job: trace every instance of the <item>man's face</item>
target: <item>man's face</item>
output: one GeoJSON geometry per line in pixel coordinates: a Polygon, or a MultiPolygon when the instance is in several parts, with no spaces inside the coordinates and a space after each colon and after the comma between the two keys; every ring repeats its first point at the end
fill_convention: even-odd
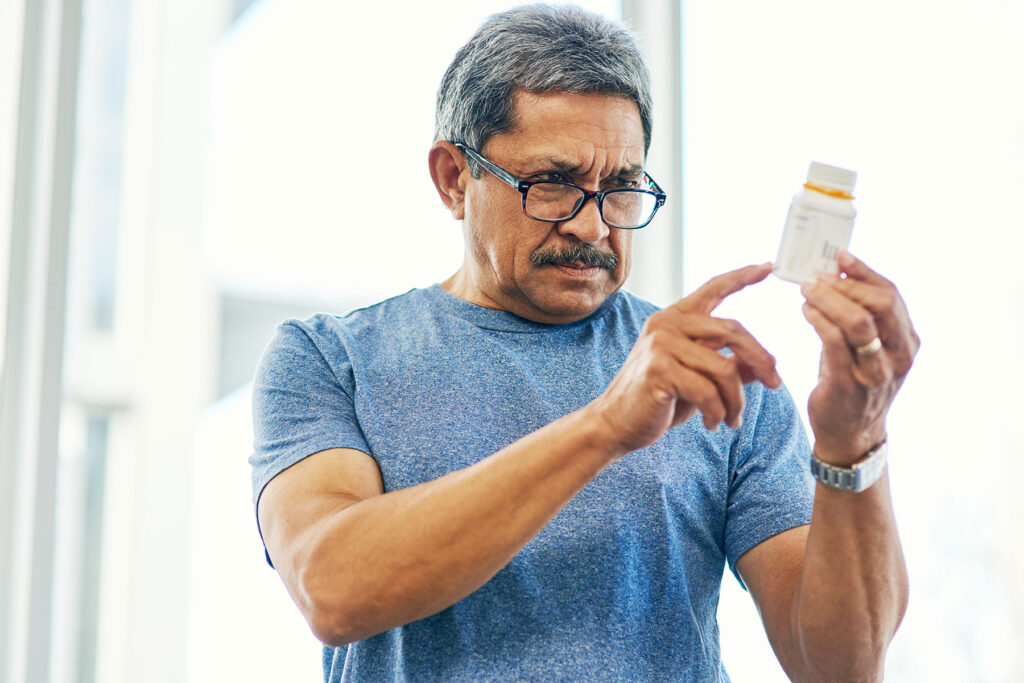
{"type": "MultiPolygon", "coordinates": [[[[600,217],[596,200],[590,200],[574,219],[556,224],[535,220],[523,213],[521,193],[484,170],[480,178],[475,179],[464,169],[465,203],[464,226],[466,249],[461,296],[480,305],[505,310],[534,321],[554,324],[570,322],[586,317],[623,284],[629,272],[632,231],[607,227],[600,217]],[[615,267],[581,267],[579,250],[596,250],[617,259],[615,267]]],[[[639,186],[644,162],[644,136],[638,109],[631,99],[597,94],[537,93],[519,92],[513,97],[519,122],[514,131],[490,137],[481,154],[524,180],[567,180],[591,190],[639,186]]]]}

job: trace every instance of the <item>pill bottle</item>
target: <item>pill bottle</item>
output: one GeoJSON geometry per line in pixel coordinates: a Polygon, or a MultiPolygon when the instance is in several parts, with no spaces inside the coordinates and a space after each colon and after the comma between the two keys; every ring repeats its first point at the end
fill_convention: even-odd
{"type": "Polygon", "coordinates": [[[852,203],[857,174],[853,171],[812,161],[809,168],[804,189],[793,197],[788,213],[778,255],[772,268],[775,275],[785,280],[798,283],[815,279],[820,272],[838,273],[837,256],[840,250],[849,248],[856,211],[852,203]]]}

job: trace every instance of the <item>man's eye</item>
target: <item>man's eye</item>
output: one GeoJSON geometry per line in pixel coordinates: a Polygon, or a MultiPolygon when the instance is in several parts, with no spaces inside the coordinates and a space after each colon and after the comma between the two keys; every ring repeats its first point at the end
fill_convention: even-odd
{"type": "Polygon", "coordinates": [[[533,178],[538,181],[563,182],[567,182],[568,180],[564,173],[558,172],[550,172],[546,173],[542,173],[536,174],[533,178]]]}

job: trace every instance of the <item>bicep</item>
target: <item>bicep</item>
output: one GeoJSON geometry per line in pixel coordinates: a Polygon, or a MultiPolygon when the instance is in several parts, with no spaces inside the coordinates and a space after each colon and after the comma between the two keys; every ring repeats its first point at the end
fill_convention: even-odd
{"type": "Polygon", "coordinates": [[[736,561],[736,569],[749,590],[759,612],[771,645],[781,664],[788,674],[792,673],[796,664],[793,660],[796,643],[792,643],[791,617],[794,597],[802,569],[809,525],[801,525],[782,532],[763,541],[752,548],[736,561]]]}
{"type": "Polygon", "coordinates": [[[260,496],[257,508],[258,521],[265,545],[272,562],[291,589],[291,580],[306,555],[316,543],[325,526],[330,524],[333,515],[359,502],[383,493],[383,483],[379,469],[372,457],[360,451],[346,448],[331,448],[307,457],[276,475],[266,486],[260,496]]]}

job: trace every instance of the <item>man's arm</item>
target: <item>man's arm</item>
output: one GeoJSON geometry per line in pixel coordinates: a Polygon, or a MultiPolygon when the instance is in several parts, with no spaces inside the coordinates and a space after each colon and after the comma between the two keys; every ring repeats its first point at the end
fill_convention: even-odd
{"type": "Polygon", "coordinates": [[[715,430],[722,421],[737,425],[743,410],[743,382],[756,381],[779,386],[773,358],[737,323],[710,317],[710,312],[728,295],[767,276],[768,266],[751,266],[717,277],[682,301],[652,317],[608,391],[584,409],[561,418],[474,465],[415,487],[384,493],[379,471],[370,457],[357,451],[339,449],[320,452],[277,475],[264,489],[257,509],[268,553],[315,634],[328,645],[339,646],[436,613],[474,591],[494,575],[601,469],[625,454],[655,442],[667,431],[700,411],[707,427],[715,430]],[[728,345],[735,354],[726,358],[715,350],[728,345]]]}
{"type": "Polygon", "coordinates": [[[817,486],[812,523],[783,532],[752,548],[737,561],[737,569],[753,596],[773,648],[786,673],[794,681],[816,681],[881,680],[886,650],[903,616],[907,603],[907,575],[889,501],[888,477],[884,477],[861,495],[817,486]]]}
{"type": "MultiPolygon", "coordinates": [[[[776,655],[793,680],[881,680],[886,650],[906,610],[908,595],[907,573],[892,510],[887,474],[867,490],[857,494],[817,484],[811,525],[787,531],[756,546],[737,562],[737,569],[752,592],[776,655]]],[[[920,345],[896,287],[845,252],[839,262],[847,278],[828,278],[803,288],[806,299],[805,314],[823,340],[820,382],[809,401],[809,415],[816,440],[815,455],[824,462],[846,467],[885,438],[885,417],[920,345]],[[852,350],[878,336],[884,348],[867,357],[852,350]]]]}
{"type": "Polygon", "coordinates": [[[580,412],[559,419],[479,463],[424,484],[383,494],[379,470],[370,456],[347,448],[323,451],[285,470],[268,484],[259,502],[259,518],[270,557],[317,637],[327,645],[339,646],[436,613],[473,592],[500,570],[587,482],[617,457],[599,436],[595,415],[580,412]]]}

